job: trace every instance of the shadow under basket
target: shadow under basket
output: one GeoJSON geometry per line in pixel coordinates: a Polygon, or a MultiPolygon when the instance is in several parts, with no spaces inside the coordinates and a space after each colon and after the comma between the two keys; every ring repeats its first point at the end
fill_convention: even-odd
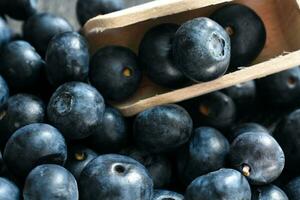
{"type": "Polygon", "coordinates": [[[92,53],[103,46],[112,45],[120,45],[128,47],[137,52],[141,40],[146,32],[152,27],[164,23],[175,23],[180,24],[188,20],[198,17],[205,16],[209,16],[212,12],[228,3],[239,3],[247,5],[257,12],[264,22],[267,30],[267,39],[266,44],[262,52],[252,65],[209,82],[195,84],[181,89],[173,90],[166,89],[156,85],[144,77],[141,85],[136,94],[124,102],[118,103],[110,102],[122,112],[124,116],[132,116],[148,108],[159,105],[178,102],[232,86],[237,84],[256,79],[300,65],[300,0],[238,0],[234,1],[230,0],[158,0],[149,3],[113,13],[96,17],[88,21],[84,27],[84,33],[89,42],[92,53]]]}

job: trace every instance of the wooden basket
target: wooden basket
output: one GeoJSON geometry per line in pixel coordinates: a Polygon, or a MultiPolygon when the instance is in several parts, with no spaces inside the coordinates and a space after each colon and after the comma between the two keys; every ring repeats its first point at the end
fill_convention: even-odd
{"type": "Polygon", "coordinates": [[[300,0],[194,0],[159,0],[113,13],[96,17],[90,20],[85,24],[84,33],[88,39],[92,52],[106,45],[121,45],[129,47],[137,52],[139,44],[146,31],[158,24],[170,22],[179,24],[193,18],[210,15],[214,10],[231,2],[235,2],[247,5],[256,11],[263,20],[267,30],[267,41],[264,50],[251,66],[226,75],[216,80],[208,82],[197,84],[180,89],[171,91],[160,87],[154,84],[145,77],[139,89],[134,96],[125,102],[119,103],[111,103],[115,106],[126,116],[132,116],[150,107],[170,103],[175,103],[228,87],[240,83],[259,78],[291,68],[300,65],[300,0]]]}

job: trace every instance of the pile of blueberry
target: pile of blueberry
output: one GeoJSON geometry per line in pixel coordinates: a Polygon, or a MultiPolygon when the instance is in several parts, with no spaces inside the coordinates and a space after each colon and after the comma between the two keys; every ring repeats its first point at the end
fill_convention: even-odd
{"type": "MultiPolygon", "coordinates": [[[[154,83],[169,88],[179,88],[191,83],[213,80],[226,73],[248,65],[258,56],[264,47],[267,33],[262,20],[253,10],[241,4],[230,4],[216,10],[209,18],[201,17],[186,22],[180,26],[175,24],[162,24],[154,27],[147,32],[141,42],[138,56],[129,48],[118,46],[108,46],[100,49],[90,58],[89,49],[86,39],[74,30],[65,19],[50,13],[39,13],[36,0],[0,0],[0,106],[0,200],[116,200],[300,200],[300,108],[300,68],[298,67],[255,81],[251,81],[181,103],[158,106],[146,110],[131,118],[124,118],[119,111],[108,104],[113,101],[121,101],[130,97],[137,90],[144,72],[154,83]],[[7,17],[24,21],[22,35],[15,34],[5,21],[7,17]]],[[[79,0],[77,6],[78,19],[82,25],[91,17],[125,8],[123,0],[79,0]]]]}

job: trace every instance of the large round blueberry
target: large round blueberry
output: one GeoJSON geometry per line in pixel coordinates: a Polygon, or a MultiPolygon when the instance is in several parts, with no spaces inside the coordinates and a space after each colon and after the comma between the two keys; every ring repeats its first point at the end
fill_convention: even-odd
{"type": "Polygon", "coordinates": [[[148,200],[152,200],[153,190],[153,183],[145,167],[136,161],[128,157],[124,156],[111,154],[107,154],[98,157],[89,163],[84,169],[81,174],[79,183],[80,193],[80,199],[83,200],[129,200],[137,199],[148,200]]]}
{"type": "Polygon", "coordinates": [[[231,42],[231,57],[230,68],[235,69],[238,67],[245,66],[249,64],[257,57],[264,47],[266,40],[266,30],[263,22],[257,14],[253,10],[246,6],[239,4],[231,4],[223,7],[214,12],[210,17],[224,27],[230,36],[231,42]]]}
{"type": "Polygon", "coordinates": [[[1,1],[6,1],[6,14],[7,14],[11,17],[18,20],[27,20],[30,16],[34,15],[37,11],[37,0],[12,0],[14,1],[8,0],[3,0],[1,1]]]}
{"type": "Polygon", "coordinates": [[[91,60],[90,69],[90,80],[93,85],[102,93],[104,97],[110,100],[117,101],[125,100],[135,93],[140,83],[142,75],[138,65],[137,57],[134,52],[127,48],[119,46],[109,46],[99,49],[93,56],[91,60]]]}
{"type": "Polygon", "coordinates": [[[153,199],[154,200],[184,200],[184,196],[178,193],[172,191],[162,190],[154,190],[153,199]]]}
{"type": "Polygon", "coordinates": [[[0,54],[0,72],[8,83],[9,87],[15,90],[31,89],[37,86],[40,82],[42,77],[42,73],[44,68],[44,62],[40,56],[30,44],[24,41],[14,41],[4,46],[0,54]]]}
{"type": "Polygon", "coordinates": [[[87,137],[95,132],[102,121],[105,108],[104,100],[101,95],[96,89],[89,85],[84,83],[78,82],[70,82],[62,85],[58,88],[52,96],[48,105],[47,111],[48,117],[51,123],[60,130],[61,130],[65,137],[72,139],[81,139],[87,137]]]}
{"type": "Polygon", "coordinates": [[[0,199],[3,200],[19,200],[20,198],[20,191],[18,187],[12,182],[7,179],[0,177],[0,199]]]}
{"type": "Polygon", "coordinates": [[[169,104],[171,105],[166,105],[154,107],[144,111],[137,116],[134,123],[133,137],[137,146],[141,149],[154,153],[165,152],[172,150],[182,145],[188,141],[191,135],[193,126],[192,120],[186,110],[179,106],[169,104]]]}
{"type": "Polygon", "coordinates": [[[276,74],[271,75],[267,77],[257,80],[257,85],[259,94],[262,98],[261,99],[267,104],[275,106],[284,106],[286,107],[294,105],[298,105],[299,103],[298,101],[300,97],[300,68],[296,67],[276,74]]]}
{"type": "Polygon", "coordinates": [[[293,179],[286,185],[285,190],[286,193],[289,199],[290,200],[298,200],[300,196],[300,177],[297,177],[293,179]]]}
{"type": "MultiPolygon", "coordinates": [[[[4,19],[0,16],[0,48],[1,48],[11,40],[12,36],[12,31],[6,23],[4,19]]],[[[0,6],[1,8],[1,4],[0,6]]]]}
{"type": "Polygon", "coordinates": [[[71,31],[73,29],[71,25],[65,19],[55,15],[48,13],[42,13],[34,15],[27,20],[23,26],[23,32],[24,38],[32,44],[42,56],[44,56],[46,52],[49,43],[52,38],[56,35],[60,33],[71,31]]]}
{"type": "Polygon", "coordinates": [[[5,104],[9,97],[9,90],[8,86],[6,82],[0,74],[0,107],[1,107],[5,104]]]}
{"type": "Polygon", "coordinates": [[[146,71],[147,75],[151,80],[159,85],[170,88],[178,88],[184,86],[188,81],[181,71],[177,69],[174,65],[172,55],[172,49],[173,39],[176,32],[179,26],[175,24],[162,24],[149,30],[145,35],[140,44],[139,51],[139,59],[141,66],[146,71]]]}
{"type": "Polygon", "coordinates": [[[121,10],[125,8],[125,4],[124,0],[78,0],[77,3],[76,8],[77,18],[80,24],[83,25],[90,19],[99,15],[107,14],[112,12],[121,10]]]}
{"type": "Polygon", "coordinates": [[[248,179],[253,185],[262,185],[270,183],[280,176],[283,170],[285,163],[285,158],[284,153],[279,145],[274,138],[267,133],[263,132],[247,132],[235,138],[231,145],[230,154],[229,154],[231,166],[235,168],[245,175],[248,179]]]}
{"type": "Polygon", "coordinates": [[[115,152],[121,150],[127,143],[129,138],[129,134],[127,128],[126,122],[124,117],[123,117],[119,111],[114,108],[108,106],[105,110],[102,122],[95,132],[88,139],[87,137],[87,142],[91,145],[92,145],[94,149],[100,152],[115,152]]]}
{"type": "Polygon", "coordinates": [[[217,130],[213,128],[209,127],[200,127],[195,130],[191,139],[188,145],[182,150],[181,155],[177,159],[178,169],[179,175],[185,183],[189,184],[192,181],[199,176],[219,169],[224,167],[227,156],[229,153],[230,147],[229,143],[225,137],[217,130]]]}
{"type": "Polygon", "coordinates": [[[0,148],[3,150],[7,141],[14,132],[18,129],[26,125],[34,123],[39,123],[44,122],[45,116],[46,115],[45,110],[45,106],[43,102],[39,98],[32,95],[26,94],[16,94],[18,95],[11,96],[8,100],[0,109],[0,148]]]}
{"type": "Polygon", "coordinates": [[[232,142],[235,138],[244,133],[251,132],[262,132],[269,133],[269,131],[263,126],[257,123],[244,123],[240,124],[233,126],[229,132],[229,134],[227,135],[230,142],[232,142]]]}
{"type": "Polygon", "coordinates": [[[73,175],[68,171],[64,168],[60,166],[51,164],[45,164],[37,167],[32,170],[26,179],[26,180],[23,192],[23,196],[24,200],[40,200],[45,199],[69,200],[78,200],[79,197],[77,183],[73,175]]]}
{"type": "Polygon", "coordinates": [[[189,21],[183,24],[177,31],[174,38],[173,45],[173,57],[176,65],[186,76],[195,81],[201,82],[205,81],[209,81],[217,78],[221,76],[226,72],[229,65],[230,59],[230,39],[228,35],[224,29],[218,24],[212,20],[207,18],[201,17],[189,21]]]}
{"type": "Polygon", "coordinates": [[[185,196],[185,200],[215,200],[219,199],[234,200],[251,200],[251,191],[250,186],[246,178],[242,174],[235,170],[231,169],[220,169],[220,170],[201,176],[196,179],[191,183],[187,189],[185,196]]]}
{"type": "Polygon", "coordinates": [[[130,149],[125,149],[121,151],[121,155],[122,154],[126,155],[138,161],[145,166],[148,171],[150,176],[152,179],[154,184],[154,188],[162,188],[166,186],[171,182],[172,170],[171,163],[168,159],[168,158],[163,155],[159,154],[151,154],[145,151],[138,150],[134,148],[128,148],[130,149]]]}
{"type": "Polygon", "coordinates": [[[53,85],[57,86],[70,81],[86,81],[88,77],[89,65],[89,53],[88,46],[87,42],[84,37],[75,32],[68,32],[59,34],[52,38],[48,46],[46,54],[46,71],[49,82],[53,85]]]}
{"type": "Polygon", "coordinates": [[[42,164],[47,163],[51,163],[63,165],[67,158],[67,148],[65,140],[59,131],[53,127],[47,124],[35,123],[23,127],[19,129],[11,136],[6,145],[3,156],[5,162],[10,170],[15,174],[24,177],[36,166],[42,164]]]}
{"type": "Polygon", "coordinates": [[[289,199],[285,193],[278,187],[274,185],[265,185],[267,186],[263,186],[255,188],[252,189],[252,200],[289,200],[289,199]]]}
{"type": "Polygon", "coordinates": [[[78,146],[69,146],[68,151],[68,157],[67,161],[65,165],[66,169],[67,169],[73,174],[77,181],[78,180],[82,171],[88,163],[92,160],[97,157],[97,153],[92,150],[80,145],[76,145],[78,146]]]}

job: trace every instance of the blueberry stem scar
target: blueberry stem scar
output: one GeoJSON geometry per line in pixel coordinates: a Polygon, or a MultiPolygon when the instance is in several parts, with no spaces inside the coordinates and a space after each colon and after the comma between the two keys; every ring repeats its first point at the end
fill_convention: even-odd
{"type": "Polygon", "coordinates": [[[246,165],[248,164],[243,164],[242,168],[242,172],[244,176],[249,177],[250,176],[250,172],[251,170],[250,166],[246,165]]]}

